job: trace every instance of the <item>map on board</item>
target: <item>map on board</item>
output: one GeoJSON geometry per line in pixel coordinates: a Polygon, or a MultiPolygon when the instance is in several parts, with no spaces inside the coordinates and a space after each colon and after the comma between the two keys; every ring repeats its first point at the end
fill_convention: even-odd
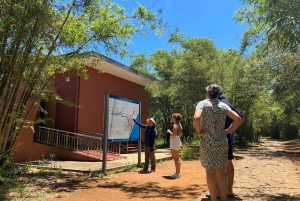
{"type": "Polygon", "coordinates": [[[118,141],[137,140],[138,140],[140,135],[139,134],[140,128],[133,122],[133,118],[139,121],[140,115],[140,102],[120,97],[112,95],[109,95],[109,111],[108,118],[109,116],[108,125],[108,140],[118,141]]]}

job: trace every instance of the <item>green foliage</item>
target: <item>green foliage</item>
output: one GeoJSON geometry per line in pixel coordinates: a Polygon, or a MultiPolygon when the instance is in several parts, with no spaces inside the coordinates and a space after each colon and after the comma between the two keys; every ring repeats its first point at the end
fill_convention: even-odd
{"type": "Polygon", "coordinates": [[[257,98],[261,98],[258,96],[261,95],[264,100],[266,97],[264,93],[258,93],[263,90],[261,87],[268,82],[267,79],[267,74],[261,66],[263,65],[258,58],[250,58],[245,59],[237,52],[231,49],[228,50],[221,50],[217,53],[219,53],[217,68],[214,68],[210,70],[211,77],[223,86],[224,93],[231,104],[232,104],[245,116],[245,120],[241,127],[236,132],[239,136],[239,144],[243,144],[247,141],[254,141],[259,140],[255,134],[252,121],[258,116],[254,113],[258,111],[253,111],[255,118],[251,119],[251,107],[254,105],[257,98]]]}
{"type": "Polygon", "coordinates": [[[186,144],[183,144],[180,152],[180,158],[183,160],[195,160],[199,158],[199,146],[188,143],[184,143],[186,144]]]}
{"type": "Polygon", "coordinates": [[[100,171],[91,171],[89,174],[90,177],[95,178],[93,177],[98,178],[102,178],[106,175],[100,171]]]}
{"type": "Polygon", "coordinates": [[[155,77],[155,74],[151,72],[153,71],[153,70],[149,64],[149,59],[145,57],[147,56],[144,54],[140,54],[132,56],[132,60],[130,66],[132,68],[137,70],[138,71],[150,76],[155,77]]]}
{"type": "Polygon", "coordinates": [[[17,164],[12,161],[7,161],[1,166],[0,173],[0,177],[3,178],[14,178],[18,175],[19,175],[23,174],[27,172],[32,168],[32,164],[30,162],[23,165],[17,164]]]}
{"type": "Polygon", "coordinates": [[[155,147],[158,148],[167,148],[170,146],[166,143],[166,139],[164,138],[159,138],[155,140],[155,147]]]}
{"type": "Polygon", "coordinates": [[[204,97],[203,89],[209,83],[206,74],[215,64],[216,49],[212,41],[207,39],[195,38],[182,38],[180,41],[180,48],[174,49],[171,53],[164,50],[159,50],[152,54],[147,64],[152,67],[158,80],[146,87],[150,95],[150,112],[159,119],[158,123],[158,128],[162,138],[166,138],[166,130],[172,128],[171,119],[171,115],[176,112],[181,113],[183,116],[182,126],[183,124],[183,141],[190,141],[194,139],[193,116],[195,104],[204,97]]]}
{"type": "MultiPolygon", "coordinates": [[[[193,116],[195,104],[204,98],[203,88],[210,83],[217,83],[221,85],[227,98],[244,116],[245,120],[241,127],[236,131],[237,139],[239,145],[246,145],[248,142],[259,141],[260,136],[270,136],[277,132],[281,138],[287,133],[284,125],[288,125],[292,128],[300,127],[297,122],[298,110],[298,101],[295,102],[297,93],[291,93],[291,91],[278,90],[284,86],[288,89],[294,85],[294,91],[298,89],[297,82],[297,77],[299,74],[294,71],[288,71],[287,70],[290,63],[295,64],[297,57],[282,53],[277,53],[266,52],[262,54],[263,47],[259,48],[246,58],[245,58],[238,52],[232,49],[225,50],[221,49],[217,50],[212,42],[207,39],[193,39],[180,38],[180,47],[170,52],[163,50],[157,50],[149,59],[142,57],[148,69],[152,69],[158,79],[146,88],[151,96],[149,102],[151,115],[157,117],[157,122],[160,138],[166,139],[166,130],[172,127],[170,119],[172,113],[177,112],[183,114],[183,142],[191,142],[198,137],[194,133],[193,120],[193,116]],[[295,79],[278,79],[277,76],[282,76],[288,73],[282,73],[283,69],[287,72],[293,72],[288,75],[295,79]]],[[[288,136],[297,136],[296,129],[292,129],[293,133],[288,136]]]]}
{"type": "Polygon", "coordinates": [[[45,158],[43,155],[43,159],[40,161],[38,161],[38,168],[41,174],[46,174],[44,175],[51,174],[54,172],[55,178],[57,178],[61,175],[63,171],[61,167],[58,167],[56,158],[55,154],[50,154],[49,157],[45,158]]]}
{"type": "MultiPolygon", "coordinates": [[[[269,44],[275,43],[279,45],[279,48],[285,51],[289,51],[294,52],[298,51],[299,44],[300,40],[299,28],[300,22],[300,5],[298,0],[267,0],[244,0],[242,1],[245,6],[240,8],[237,13],[236,18],[239,22],[248,24],[250,29],[246,32],[245,37],[251,40],[251,36],[255,38],[252,42],[257,41],[257,45],[265,42],[269,44]]],[[[244,39],[244,45],[250,44],[248,39],[244,39]]]]}
{"type": "Polygon", "coordinates": [[[7,161],[1,166],[0,167],[0,200],[5,200],[6,198],[7,193],[12,189],[16,189],[16,190],[21,197],[26,195],[27,190],[19,180],[19,177],[26,173],[32,168],[32,164],[31,163],[27,163],[23,165],[21,165],[17,164],[12,161],[7,161]]]}
{"type": "Polygon", "coordinates": [[[22,164],[18,164],[7,160],[0,168],[0,200],[6,200],[6,198],[11,197],[10,194],[13,194],[15,199],[22,199],[27,198],[29,194],[36,193],[38,197],[43,196],[36,192],[31,192],[31,186],[36,187],[39,183],[39,179],[43,180],[45,179],[51,182],[57,183],[59,178],[61,177],[63,173],[62,168],[57,166],[57,162],[55,159],[55,155],[51,154],[48,158],[45,158],[36,165],[31,162],[26,163],[22,164]],[[37,170],[39,171],[32,171],[37,170]]]}
{"type": "Polygon", "coordinates": [[[136,8],[128,12],[120,5],[110,0],[63,0],[59,1],[45,0],[30,0],[18,1],[2,0],[0,6],[0,41],[0,72],[1,76],[0,83],[0,104],[1,110],[0,117],[1,121],[0,140],[0,165],[5,163],[18,136],[21,129],[28,127],[33,128],[35,122],[27,120],[29,112],[43,100],[54,100],[61,103],[72,105],[68,100],[64,100],[56,94],[50,94],[48,89],[53,88],[53,77],[59,73],[76,73],[86,79],[85,58],[80,57],[80,53],[91,49],[100,52],[112,53],[122,56],[127,54],[130,41],[134,34],[147,35],[149,30],[153,30],[157,34],[162,34],[169,26],[153,12],[138,4],[136,8]]]}
{"type": "Polygon", "coordinates": [[[249,25],[249,29],[245,33],[242,39],[241,52],[231,49],[225,50],[216,48],[213,42],[208,39],[198,38],[190,38],[178,32],[170,36],[169,42],[179,44],[173,51],[157,50],[149,59],[143,58],[148,67],[158,80],[146,88],[150,94],[150,112],[158,118],[158,128],[165,137],[165,131],[171,127],[170,120],[170,115],[175,112],[183,113],[183,142],[193,141],[195,137],[192,119],[196,102],[204,99],[203,88],[211,83],[217,83],[221,85],[227,98],[245,117],[245,121],[236,132],[238,139],[238,144],[245,145],[249,142],[259,141],[260,136],[272,136],[278,138],[295,138],[299,137],[300,100],[297,96],[300,92],[299,73],[300,62],[299,43],[300,39],[299,30],[300,25],[299,4],[298,0],[285,0],[281,1],[273,0],[243,0],[244,6],[237,11],[236,20],[249,25]],[[252,52],[246,55],[246,47],[253,47],[252,52]]]}
{"type": "Polygon", "coordinates": [[[267,135],[276,138],[296,138],[298,135],[298,129],[300,125],[299,118],[300,100],[296,94],[300,92],[299,83],[299,58],[298,54],[291,54],[287,52],[282,52],[277,46],[273,46],[271,51],[269,51],[261,56],[256,56],[261,53],[260,49],[254,54],[259,60],[255,63],[265,77],[266,82],[260,84],[260,90],[257,92],[259,96],[254,106],[251,110],[255,124],[255,132],[265,133],[261,135],[267,135]],[[292,128],[288,130],[284,128],[292,128]]]}
{"type": "Polygon", "coordinates": [[[137,169],[137,168],[136,164],[128,164],[130,163],[126,164],[126,165],[122,170],[122,172],[130,172],[137,169]]]}

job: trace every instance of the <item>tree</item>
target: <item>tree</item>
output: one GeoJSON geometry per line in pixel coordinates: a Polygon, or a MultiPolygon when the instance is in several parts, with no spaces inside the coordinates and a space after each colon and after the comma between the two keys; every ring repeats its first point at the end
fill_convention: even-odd
{"type": "Polygon", "coordinates": [[[248,24],[249,28],[243,36],[241,49],[243,53],[248,46],[255,46],[255,54],[259,56],[264,65],[259,68],[266,70],[270,82],[266,85],[261,85],[261,89],[266,90],[265,95],[270,93],[270,105],[275,107],[268,109],[274,113],[268,118],[272,119],[270,127],[272,136],[278,138],[286,136],[298,136],[299,120],[299,99],[297,95],[300,91],[299,67],[300,67],[299,59],[300,27],[300,5],[298,0],[242,0],[245,6],[238,10],[236,17],[237,21],[248,24]]]}
{"type": "Polygon", "coordinates": [[[258,139],[254,137],[252,119],[250,118],[251,114],[251,108],[255,103],[257,96],[257,92],[262,84],[265,82],[264,74],[261,68],[260,70],[257,66],[256,60],[243,58],[241,54],[236,51],[232,49],[225,50],[223,49],[219,49],[217,55],[217,61],[214,67],[210,69],[207,76],[211,78],[209,79],[219,84],[223,87],[224,94],[227,98],[244,116],[245,120],[241,127],[237,130],[236,134],[238,135],[237,140],[240,145],[244,144],[248,141],[253,141],[258,139]]]}
{"type": "Polygon", "coordinates": [[[26,0],[22,1],[2,0],[0,6],[0,83],[0,167],[7,159],[22,128],[27,127],[33,127],[34,123],[27,120],[27,116],[34,104],[39,104],[40,99],[54,98],[58,100],[62,100],[56,95],[51,95],[47,94],[45,89],[52,87],[52,78],[59,72],[76,72],[80,75],[85,76],[84,61],[77,57],[78,54],[91,48],[96,50],[109,52],[123,56],[127,53],[128,44],[133,35],[139,33],[143,34],[150,29],[159,32],[165,30],[167,25],[152,12],[140,5],[130,13],[125,13],[125,9],[119,5],[114,3],[110,0],[67,0],[63,1],[47,0],[26,0]]]}
{"type": "MultiPolygon", "coordinates": [[[[244,67],[245,69],[245,74],[242,80],[238,82],[246,82],[246,88],[243,89],[243,95],[245,95],[243,108],[248,108],[247,112],[246,125],[248,125],[250,119],[250,121],[254,139],[258,139],[261,135],[274,137],[275,138],[293,138],[298,137],[299,120],[299,99],[297,95],[299,92],[299,68],[297,56],[288,52],[284,52],[275,45],[269,45],[269,51],[263,51],[264,46],[257,48],[245,61],[244,67]]],[[[243,130],[243,126],[242,125],[242,130],[246,132],[250,129],[243,130]]]]}
{"type": "MultiPolygon", "coordinates": [[[[179,37],[179,40],[173,40],[172,42],[179,42],[179,47],[170,52],[163,50],[158,50],[148,59],[135,60],[132,64],[137,64],[141,61],[147,61],[148,63],[141,62],[139,66],[152,70],[158,80],[147,87],[150,95],[150,113],[158,118],[158,123],[161,129],[160,133],[164,136],[166,135],[166,130],[171,127],[171,123],[170,118],[173,113],[178,112],[183,115],[183,124],[184,128],[183,135],[183,141],[189,141],[194,139],[195,135],[192,119],[197,102],[204,98],[204,87],[208,85],[208,81],[207,74],[210,68],[214,66],[216,59],[216,49],[213,42],[211,40],[204,38],[187,38],[179,37]]],[[[170,39],[174,39],[174,34],[170,39]]]]}
{"type": "Polygon", "coordinates": [[[299,47],[300,39],[300,11],[300,5],[298,0],[244,0],[242,1],[245,6],[238,10],[236,17],[237,21],[249,24],[249,29],[244,35],[243,44],[242,49],[243,49],[250,44],[256,41],[258,45],[259,45],[265,42],[268,44],[275,43],[279,45],[279,48],[285,51],[297,52],[299,47]]]}
{"type": "Polygon", "coordinates": [[[276,130],[277,135],[276,138],[289,138],[287,139],[296,138],[299,136],[299,130],[300,123],[299,119],[300,117],[299,113],[300,109],[300,100],[298,96],[300,92],[300,79],[299,75],[300,67],[299,53],[292,54],[273,48],[272,52],[268,54],[265,59],[270,67],[269,70],[269,75],[271,79],[270,88],[272,92],[272,98],[279,107],[282,112],[275,118],[273,118],[274,122],[272,124],[273,130],[276,130]]]}

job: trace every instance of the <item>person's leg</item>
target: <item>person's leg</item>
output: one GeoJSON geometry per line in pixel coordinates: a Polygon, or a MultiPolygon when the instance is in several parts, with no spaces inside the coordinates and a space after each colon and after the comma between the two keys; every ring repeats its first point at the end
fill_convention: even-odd
{"type": "Polygon", "coordinates": [[[216,187],[215,172],[214,170],[206,169],[206,177],[208,189],[210,193],[210,197],[212,201],[217,201],[216,187]]]}
{"type": "Polygon", "coordinates": [[[234,175],[234,167],[232,161],[234,157],[233,156],[233,145],[231,137],[231,135],[227,135],[228,143],[228,156],[227,173],[228,189],[228,193],[229,195],[233,195],[233,191],[234,175]]]}
{"type": "Polygon", "coordinates": [[[216,181],[217,185],[216,186],[217,195],[219,198],[221,194],[221,190],[219,178],[216,174],[216,181]]]}
{"type": "Polygon", "coordinates": [[[171,149],[172,157],[174,161],[175,165],[176,172],[175,172],[176,174],[180,174],[181,163],[180,161],[179,154],[179,150],[177,150],[171,149]]]}
{"type": "Polygon", "coordinates": [[[228,184],[228,193],[229,195],[233,195],[233,191],[234,175],[234,167],[232,161],[233,160],[228,160],[227,170],[228,184]]]}
{"type": "Polygon", "coordinates": [[[150,150],[150,146],[149,148],[149,152],[151,163],[151,171],[154,171],[155,173],[156,169],[156,160],[155,153],[154,149],[151,153],[150,150]]]}
{"type": "Polygon", "coordinates": [[[148,170],[149,165],[149,161],[150,147],[145,147],[145,158],[144,169],[143,167],[144,170],[148,170]]]}
{"type": "Polygon", "coordinates": [[[220,197],[221,197],[221,201],[226,201],[227,199],[227,178],[225,170],[225,168],[219,168],[221,169],[217,169],[216,171],[220,187],[221,192],[220,197]]]}
{"type": "MultiPolygon", "coordinates": [[[[176,171],[176,165],[175,158],[175,154],[174,149],[171,149],[171,153],[173,161],[174,161],[175,167],[175,171],[176,171]]],[[[175,172],[175,173],[176,173],[176,172],[175,172]]]]}

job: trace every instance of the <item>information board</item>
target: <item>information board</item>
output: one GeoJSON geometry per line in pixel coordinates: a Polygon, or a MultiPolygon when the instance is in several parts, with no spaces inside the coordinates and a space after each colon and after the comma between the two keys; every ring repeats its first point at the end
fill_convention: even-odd
{"type": "Polygon", "coordinates": [[[108,107],[108,119],[107,123],[108,133],[108,141],[131,141],[140,139],[140,128],[133,122],[133,118],[140,122],[140,102],[133,100],[113,95],[109,95],[108,100],[109,102],[108,107]]]}

